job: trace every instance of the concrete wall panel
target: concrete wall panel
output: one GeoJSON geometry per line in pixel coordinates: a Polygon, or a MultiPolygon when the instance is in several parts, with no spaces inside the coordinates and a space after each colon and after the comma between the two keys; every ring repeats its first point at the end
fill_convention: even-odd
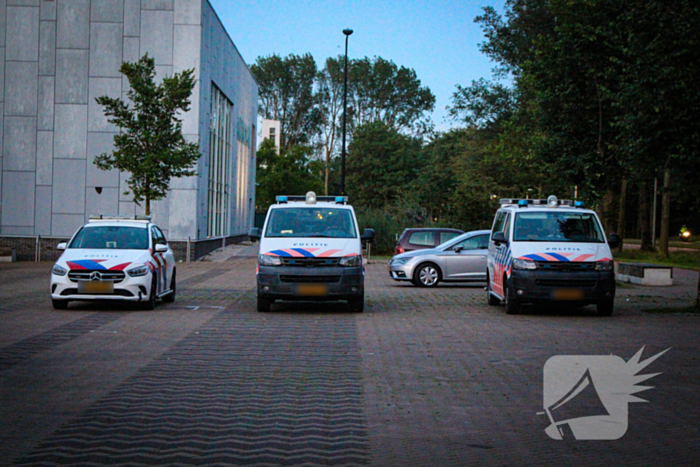
{"type": "Polygon", "coordinates": [[[87,104],[88,96],[88,74],[89,50],[65,49],[58,49],[56,53],[56,85],[55,98],[57,104],[87,104]]]}
{"type": "Polygon", "coordinates": [[[85,171],[86,160],[54,159],[53,202],[52,212],[55,214],[79,214],[84,215],[85,211],[85,171]]]}
{"type": "Polygon", "coordinates": [[[42,0],[7,0],[7,5],[10,6],[32,6],[36,7],[40,6],[40,1],[42,0]]]}
{"type": "Polygon", "coordinates": [[[133,36],[137,37],[140,36],[140,13],[141,11],[140,0],[124,0],[124,36],[133,36]]]}
{"type": "Polygon", "coordinates": [[[38,80],[38,100],[37,104],[38,118],[38,130],[53,130],[54,120],[54,86],[55,78],[52,76],[40,76],[38,80]]]}
{"type": "Polygon", "coordinates": [[[10,116],[28,116],[35,117],[37,114],[37,108],[38,62],[10,62],[5,64],[5,85],[6,89],[5,102],[5,115],[10,116]]]}
{"type": "MultiPolygon", "coordinates": [[[[37,135],[36,126],[36,118],[32,117],[12,117],[8,116],[4,118],[3,159],[3,164],[2,169],[5,171],[34,171],[36,166],[36,139],[37,135]]],[[[3,204],[7,205],[6,201],[3,197],[3,204]]]]}
{"type": "MultiPolygon", "coordinates": [[[[0,0],[0,47],[5,47],[6,27],[6,0],[0,0]]],[[[1,181],[1,176],[0,179],[1,181]]]]}
{"type": "Polygon", "coordinates": [[[55,121],[54,154],[55,158],[65,159],[69,158],[76,159],[86,159],[87,133],[87,105],[56,105],[55,110],[56,116],[55,121]]]}
{"type": "Polygon", "coordinates": [[[202,2],[198,0],[193,1],[191,0],[175,0],[174,4],[175,24],[201,25],[202,6],[202,2]]]}
{"type": "Polygon", "coordinates": [[[6,60],[29,61],[38,61],[39,37],[39,8],[8,5],[6,13],[6,60]]]}
{"type": "MultiPolygon", "coordinates": [[[[177,209],[170,210],[169,221],[169,230],[170,240],[185,240],[189,237],[194,239],[197,235],[196,217],[197,207],[197,191],[193,190],[171,190],[169,197],[169,201],[172,206],[177,206],[177,209]]],[[[206,231],[201,234],[206,236],[206,231]]]]}
{"type": "Polygon", "coordinates": [[[71,237],[77,230],[81,226],[85,223],[85,214],[54,214],[52,214],[51,236],[71,237]]]}
{"type": "Polygon", "coordinates": [[[156,65],[173,65],[173,24],[174,16],[173,11],[157,10],[141,10],[141,42],[140,55],[143,56],[146,52],[155,59],[156,65]]]}
{"type": "Polygon", "coordinates": [[[130,174],[125,172],[120,172],[120,185],[119,183],[120,191],[120,201],[127,201],[132,202],[133,198],[130,193],[130,189],[127,183],[130,177],[130,174]]]}
{"type": "Polygon", "coordinates": [[[119,214],[118,188],[103,188],[101,194],[97,193],[94,188],[88,187],[86,190],[86,216],[103,214],[104,215],[115,216],[119,214]]]}
{"type": "Polygon", "coordinates": [[[57,0],[57,48],[64,48],[85,49],[89,48],[89,26],[90,0],[57,0]]]}
{"type": "Polygon", "coordinates": [[[5,65],[6,67],[5,58],[5,48],[0,46],[0,102],[4,102],[5,84],[5,65]]]}
{"type": "Polygon", "coordinates": [[[5,170],[3,173],[2,194],[3,203],[2,218],[2,226],[27,226],[32,227],[34,223],[34,209],[35,195],[34,172],[14,172],[5,170]]]}
{"type": "Polygon", "coordinates": [[[40,12],[40,20],[56,21],[56,1],[41,1],[40,12]]]}
{"type": "Polygon", "coordinates": [[[121,77],[119,70],[122,63],[122,33],[123,27],[121,23],[93,23],[91,27],[90,36],[90,60],[89,69],[91,77],[121,77]]]}
{"type": "Polygon", "coordinates": [[[108,122],[108,117],[104,115],[104,107],[95,101],[95,98],[105,96],[116,98],[121,97],[122,78],[90,78],[89,86],[88,123],[88,131],[111,132],[117,131],[118,127],[108,122]]]}
{"type": "Polygon", "coordinates": [[[123,61],[130,62],[134,62],[140,59],[139,51],[140,45],[140,37],[124,37],[123,42],[123,61]]]}
{"type": "Polygon", "coordinates": [[[56,21],[40,21],[40,38],[39,61],[39,75],[55,75],[56,47],[56,21]]]}
{"type": "Polygon", "coordinates": [[[124,0],[92,0],[90,21],[99,22],[121,23],[124,19],[124,0]]]}
{"type": "Polygon", "coordinates": [[[133,202],[125,201],[119,201],[119,216],[134,216],[135,214],[135,205],[133,202]]]}
{"type": "Polygon", "coordinates": [[[174,60],[173,67],[175,72],[180,72],[186,69],[195,69],[194,77],[198,79],[200,75],[201,30],[201,26],[179,25],[175,25],[174,46],[174,60]]]}
{"type": "Polygon", "coordinates": [[[113,142],[115,133],[88,133],[88,149],[86,173],[86,183],[88,187],[112,187],[118,190],[120,182],[119,171],[115,169],[107,171],[99,169],[93,162],[96,156],[106,153],[111,153],[113,150],[113,142]]]}
{"type": "Polygon", "coordinates": [[[36,195],[34,229],[34,235],[51,235],[51,226],[52,186],[36,186],[36,195]]]}
{"type": "Polygon", "coordinates": [[[37,131],[37,146],[36,169],[36,185],[52,185],[53,173],[53,137],[54,135],[52,131],[37,131]]]}
{"type": "Polygon", "coordinates": [[[174,0],[141,0],[141,8],[144,10],[174,10],[174,0]]]}

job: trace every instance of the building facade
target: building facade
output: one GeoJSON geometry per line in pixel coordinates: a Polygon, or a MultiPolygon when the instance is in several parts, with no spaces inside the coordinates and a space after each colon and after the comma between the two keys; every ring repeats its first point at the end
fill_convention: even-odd
{"type": "Polygon", "coordinates": [[[261,142],[268,138],[273,140],[278,152],[279,152],[280,142],[280,121],[267,119],[262,119],[261,129],[262,127],[261,136],[261,142]]]}
{"type": "Polygon", "coordinates": [[[171,180],[171,190],[166,199],[152,203],[152,216],[171,240],[198,240],[245,235],[254,222],[255,157],[258,90],[256,81],[207,0],[0,0],[0,225],[1,237],[28,236],[68,237],[92,214],[129,216],[144,213],[127,193],[128,173],[100,170],[92,163],[96,155],[111,151],[117,128],[110,124],[95,100],[97,96],[125,97],[129,82],[118,72],[123,61],[135,62],[146,53],[155,59],[157,79],[193,67],[197,82],[191,98],[191,110],[183,115],[183,132],[188,140],[198,142],[202,155],[196,166],[197,176],[171,180]]]}

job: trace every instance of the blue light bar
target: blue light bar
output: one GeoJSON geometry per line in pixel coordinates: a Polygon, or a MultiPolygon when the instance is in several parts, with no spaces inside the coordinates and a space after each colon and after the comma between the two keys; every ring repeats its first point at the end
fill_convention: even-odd
{"type": "Polygon", "coordinates": [[[276,198],[278,203],[283,204],[288,202],[288,197],[286,196],[277,196],[276,198]]]}
{"type": "Polygon", "coordinates": [[[529,203],[528,204],[528,200],[519,200],[518,202],[518,206],[521,207],[527,207],[529,203]]]}
{"type": "Polygon", "coordinates": [[[585,203],[582,201],[575,201],[574,206],[574,207],[579,208],[585,208],[585,203]]]}
{"type": "Polygon", "coordinates": [[[338,204],[345,204],[347,197],[343,196],[336,196],[335,199],[335,203],[338,204]]]}

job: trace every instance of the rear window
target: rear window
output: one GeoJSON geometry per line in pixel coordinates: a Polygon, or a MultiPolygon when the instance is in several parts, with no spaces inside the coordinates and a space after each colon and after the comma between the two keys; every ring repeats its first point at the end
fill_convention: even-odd
{"type": "Polygon", "coordinates": [[[549,212],[523,212],[516,215],[514,230],[514,241],[547,242],[605,243],[603,234],[595,215],[588,213],[565,212],[559,211],[549,212]]]}
{"type": "Polygon", "coordinates": [[[425,246],[435,246],[435,231],[420,231],[418,232],[413,232],[409,238],[409,243],[414,245],[425,246]]]}
{"type": "Polygon", "coordinates": [[[444,243],[457,237],[457,236],[461,235],[461,233],[455,232],[441,232],[440,235],[440,244],[444,243]]]}
{"type": "Polygon", "coordinates": [[[282,237],[298,237],[345,238],[357,238],[355,224],[351,211],[347,209],[306,207],[298,208],[272,209],[265,233],[265,237],[269,238],[282,237]]]}
{"type": "Polygon", "coordinates": [[[146,228],[118,226],[98,226],[96,227],[83,227],[75,236],[68,248],[83,249],[142,249],[144,250],[149,248],[148,232],[146,228]]]}

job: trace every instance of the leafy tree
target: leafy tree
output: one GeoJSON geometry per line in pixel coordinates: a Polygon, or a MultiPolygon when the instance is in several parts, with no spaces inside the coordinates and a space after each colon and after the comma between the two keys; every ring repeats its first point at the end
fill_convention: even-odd
{"type": "Polygon", "coordinates": [[[312,56],[308,53],[301,56],[291,54],[284,58],[274,54],[267,57],[260,57],[250,67],[258,82],[260,100],[259,113],[262,117],[280,121],[281,147],[290,149],[296,145],[308,144],[317,131],[320,118],[314,96],[314,84],[317,74],[316,64],[312,56]]]}
{"type": "Polygon", "coordinates": [[[198,144],[185,141],[182,131],[182,122],[178,115],[190,109],[190,98],[195,82],[192,69],[164,78],[161,84],[156,84],[154,60],[146,54],[138,62],[121,64],[120,72],[128,79],[130,86],[127,96],[129,101],[105,96],[97,97],[96,101],[104,107],[103,111],[111,123],[120,128],[121,132],[114,137],[114,151],[110,154],[104,153],[96,157],[94,163],[102,170],[117,169],[131,174],[127,184],[137,204],[144,200],[146,216],[150,214],[150,201],[164,198],[168,191],[171,178],[196,175],[193,166],[200,156],[198,144]]]}
{"type": "Polygon", "coordinates": [[[329,190],[331,166],[331,160],[336,152],[338,140],[341,136],[342,128],[343,97],[344,87],[344,60],[342,56],[337,58],[328,58],[324,67],[317,76],[317,91],[316,95],[320,118],[319,142],[322,149],[324,164],[324,193],[329,195],[329,190]]]}
{"type": "Polygon", "coordinates": [[[265,212],[270,205],[275,203],[275,196],[280,195],[291,195],[304,194],[310,191],[319,192],[323,187],[321,175],[322,171],[322,166],[320,162],[312,158],[313,152],[312,148],[305,146],[295,146],[290,149],[280,147],[279,154],[272,139],[265,139],[257,151],[256,186],[256,211],[265,212]]]}

